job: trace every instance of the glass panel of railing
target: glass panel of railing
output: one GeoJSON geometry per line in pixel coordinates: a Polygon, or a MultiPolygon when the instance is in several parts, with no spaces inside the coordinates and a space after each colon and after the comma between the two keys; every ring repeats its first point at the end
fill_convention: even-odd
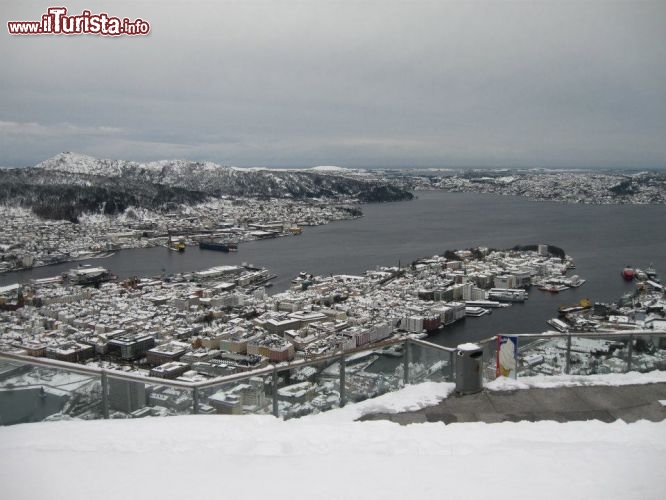
{"type": "Polygon", "coordinates": [[[226,382],[203,389],[198,389],[198,414],[225,414],[230,415],[253,414],[272,414],[273,408],[273,384],[272,371],[266,374],[251,375],[245,378],[231,382],[226,382]]]}
{"type": "Polygon", "coordinates": [[[666,334],[658,335],[653,334],[651,335],[635,335],[632,346],[632,355],[631,370],[645,373],[656,370],[666,370],[666,334]]]}
{"type": "Polygon", "coordinates": [[[571,343],[570,375],[584,375],[618,373],[624,373],[628,370],[629,336],[605,336],[596,334],[588,336],[572,336],[571,343]]]}
{"type": "Polygon", "coordinates": [[[279,380],[278,385],[278,402],[279,416],[284,419],[288,419],[317,413],[340,407],[341,402],[340,385],[340,358],[333,358],[326,361],[311,363],[287,370],[278,371],[279,380]]]}
{"type": "Polygon", "coordinates": [[[398,390],[404,386],[404,364],[405,348],[403,343],[373,350],[362,351],[345,356],[345,387],[346,401],[352,403],[379,396],[388,392],[398,390]]]}
{"type": "Polygon", "coordinates": [[[164,384],[155,383],[153,378],[145,381],[130,381],[118,378],[111,374],[107,374],[108,400],[110,418],[139,418],[149,416],[170,416],[191,414],[193,406],[192,390],[187,388],[175,387],[164,384]]]}
{"type": "Polygon", "coordinates": [[[492,338],[480,342],[476,342],[483,350],[483,377],[485,382],[495,380],[496,376],[496,339],[492,338]]]}
{"type": "Polygon", "coordinates": [[[409,383],[412,384],[428,381],[440,382],[445,381],[455,381],[455,375],[453,368],[453,351],[439,349],[425,345],[412,342],[409,346],[409,383]]]}
{"type": "Polygon", "coordinates": [[[557,375],[566,373],[567,341],[567,336],[562,337],[548,338],[518,337],[518,376],[557,375]]]}
{"type": "Polygon", "coordinates": [[[60,420],[72,418],[91,419],[102,418],[101,377],[75,373],[65,369],[35,366],[28,363],[1,360],[0,365],[0,425],[34,422],[46,420],[60,420]]]}

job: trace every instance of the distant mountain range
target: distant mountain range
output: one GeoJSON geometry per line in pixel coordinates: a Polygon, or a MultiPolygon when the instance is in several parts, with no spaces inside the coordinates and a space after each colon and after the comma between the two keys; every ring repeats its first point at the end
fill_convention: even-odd
{"type": "Polygon", "coordinates": [[[412,199],[413,195],[403,188],[381,179],[338,167],[316,167],[308,170],[242,169],[205,162],[174,160],[140,163],[130,161],[101,159],[74,153],[61,153],[31,168],[0,170],[0,203],[19,205],[31,208],[37,214],[46,218],[76,220],[82,213],[103,211],[108,214],[119,213],[129,206],[135,206],[154,209],[166,208],[169,204],[196,203],[211,197],[223,196],[304,199],[308,198],[353,199],[363,202],[380,202],[412,199]]]}

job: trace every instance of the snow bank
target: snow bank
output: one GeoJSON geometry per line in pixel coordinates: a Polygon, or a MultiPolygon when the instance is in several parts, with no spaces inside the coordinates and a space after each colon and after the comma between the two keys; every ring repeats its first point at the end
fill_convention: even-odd
{"type": "MultiPolygon", "coordinates": [[[[494,497],[518,499],[619,498],[663,499],[662,471],[666,465],[666,422],[606,423],[595,421],[561,423],[544,421],[511,423],[428,423],[403,426],[387,421],[353,422],[367,413],[408,411],[439,403],[454,390],[454,384],[427,382],[347,407],[300,419],[284,421],[268,416],[193,416],[126,420],[49,422],[0,427],[0,480],[2,497],[17,500],[37,498],[64,498],[68,500],[142,499],[227,498],[298,499],[330,498],[359,499],[483,498],[494,497]]],[[[623,385],[666,381],[666,373],[656,372],[590,376],[521,377],[518,381],[501,378],[487,385],[490,390],[585,385],[623,385]]]]}
{"type": "MultiPolygon", "coordinates": [[[[455,389],[455,384],[443,382],[426,382],[421,384],[409,385],[398,391],[388,393],[378,397],[353,404],[349,404],[343,408],[335,409],[302,418],[305,419],[316,419],[320,421],[352,421],[357,420],[366,415],[380,413],[396,413],[414,411],[436,405],[453,393],[455,389]]],[[[507,391],[520,389],[589,386],[615,386],[636,385],[666,382],[666,372],[660,371],[655,371],[648,373],[631,372],[623,374],[589,375],[585,376],[575,375],[565,375],[521,377],[516,380],[509,378],[501,377],[484,385],[486,389],[493,391],[507,391]]]]}
{"type": "Polygon", "coordinates": [[[69,500],[222,498],[303,499],[331,498],[366,499],[503,498],[626,498],[663,499],[662,471],[666,465],[666,422],[604,423],[594,421],[566,423],[547,422],[442,424],[436,423],[401,426],[388,422],[330,422],[313,419],[282,421],[266,416],[190,416],[133,420],[51,422],[0,428],[0,481],[3,498],[15,500],[39,498],[65,498],[69,500]]]}
{"type": "Polygon", "coordinates": [[[614,386],[637,385],[666,382],[666,372],[662,371],[655,371],[647,373],[632,372],[620,374],[586,375],[554,375],[550,376],[544,375],[524,377],[520,377],[516,380],[504,377],[500,377],[495,380],[484,385],[485,389],[496,391],[504,391],[521,389],[540,388],[574,387],[583,386],[614,386]]]}
{"type": "Polygon", "coordinates": [[[419,410],[426,407],[435,405],[450,395],[455,389],[455,383],[444,383],[426,382],[415,385],[409,385],[399,391],[388,393],[378,397],[353,404],[349,404],[342,408],[336,409],[305,417],[303,419],[313,419],[331,421],[354,421],[365,415],[379,413],[396,413],[419,410]]]}

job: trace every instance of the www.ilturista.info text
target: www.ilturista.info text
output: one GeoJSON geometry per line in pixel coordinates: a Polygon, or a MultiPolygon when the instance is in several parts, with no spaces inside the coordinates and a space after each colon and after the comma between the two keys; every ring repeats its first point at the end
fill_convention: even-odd
{"type": "Polygon", "coordinates": [[[93,34],[109,36],[134,35],[146,35],[150,33],[150,23],[139,18],[132,21],[127,18],[118,18],[105,13],[93,14],[89,10],[84,10],[81,15],[67,15],[67,7],[50,7],[42,16],[40,21],[7,21],[8,32],[13,35],[34,35],[65,34],[69,35],[80,34],[93,34]]]}

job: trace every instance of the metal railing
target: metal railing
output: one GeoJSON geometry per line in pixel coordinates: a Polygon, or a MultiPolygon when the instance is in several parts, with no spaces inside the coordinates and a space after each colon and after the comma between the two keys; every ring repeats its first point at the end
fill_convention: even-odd
{"type": "MultiPolygon", "coordinates": [[[[288,418],[338,407],[398,389],[408,384],[429,380],[455,381],[455,349],[412,338],[400,338],[387,340],[348,351],[331,353],[320,357],[273,364],[258,369],[198,382],[190,382],[145,376],[103,367],[96,367],[9,353],[0,353],[0,360],[33,370],[45,369],[90,377],[87,387],[55,393],[79,394],[79,406],[89,413],[89,418],[110,418],[116,410],[130,415],[135,411],[164,405],[167,414],[230,413],[259,413],[288,418]]],[[[533,373],[582,373],[590,367],[600,373],[609,368],[602,363],[613,361],[612,371],[643,370],[647,366],[643,361],[645,344],[659,355],[650,354],[650,363],[661,363],[657,369],[666,369],[666,332],[640,331],[572,333],[518,334],[519,360],[518,376],[533,373]],[[577,347],[583,339],[611,342],[608,353],[589,352],[586,359],[577,347]],[[557,360],[547,359],[535,366],[528,366],[526,360],[538,352],[557,353],[557,360]]],[[[485,380],[493,380],[495,371],[496,336],[476,342],[483,348],[483,364],[485,380]]],[[[41,385],[49,390],[48,380],[20,386],[0,385],[0,393],[41,385]]],[[[2,399],[0,399],[0,419],[3,414],[2,399]]]]}
{"type": "MultiPolygon", "coordinates": [[[[622,372],[629,372],[636,369],[636,361],[644,354],[637,352],[637,340],[650,341],[652,350],[660,354],[663,362],[654,369],[666,369],[666,332],[662,332],[650,330],[626,330],[619,331],[580,332],[508,335],[518,339],[519,362],[518,371],[518,376],[530,371],[526,359],[531,354],[537,354],[548,349],[559,354],[558,358],[562,361],[558,366],[561,374],[572,374],[575,370],[574,366],[579,362],[581,357],[596,360],[602,359],[606,361],[613,360],[622,362],[622,372]],[[604,352],[591,350],[587,352],[577,350],[575,343],[577,340],[604,341],[614,344],[608,352],[604,352]],[[553,340],[559,340],[563,342],[554,346],[553,340]]],[[[484,364],[486,379],[493,379],[497,341],[497,335],[477,342],[484,350],[484,364]]],[[[546,358],[543,366],[551,366],[546,358]]],[[[642,367],[638,367],[639,371],[645,371],[642,367]]],[[[597,373],[608,373],[602,370],[597,373]]]]}
{"type": "MultiPolygon", "coordinates": [[[[281,417],[279,390],[285,386],[291,372],[308,367],[324,366],[338,364],[337,380],[338,402],[334,407],[343,407],[350,399],[349,390],[357,373],[347,373],[350,359],[363,352],[375,353],[387,348],[402,347],[403,353],[399,354],[402,368],[401,385],[426,378],[427,371],[410,358],[413,346],[440,353],[452,362],[454,349],[444,347],[420,340],[408,338],[388,340],[346,351],[340,351],[311,359],[302,358],[294,361],[268,365],[261,368],[199,382],[190,382],[153,377],[102,367],[82,365],[45,358],[35,357],[12,353],[0,352],[0,361],[6,361],[33,368],[42,368],[89,376],[100,386],[99,415],[103,418],[109,418],[113,409],[109,396],[110,386],[113,382],[124,382],[128,388],[133,384],[153,387],[170,388],[177,391],[183,391],[189,395],[188,413],[198,414],[205,405],[202,398],[206,393],[219,388],[242,384],[257,378],[269,379],[270,393],[270,413],[277,417],[281,417]],[[419,367],[418,374],[410,377],[410,371],[414,371],[419,367]]],[[[49,388],[48,381],[44,381],[40,386],[49,388]]],[[[358,400],[358,394],[354,394],[353,400],[358,400]]],[[[12,385],[11,389],[22,389],[12,385]]],[[[449,369],[448,379],[453,372],[449,369]]],[[[400,388],[394,385],[390,389],[400,388]]]]}

